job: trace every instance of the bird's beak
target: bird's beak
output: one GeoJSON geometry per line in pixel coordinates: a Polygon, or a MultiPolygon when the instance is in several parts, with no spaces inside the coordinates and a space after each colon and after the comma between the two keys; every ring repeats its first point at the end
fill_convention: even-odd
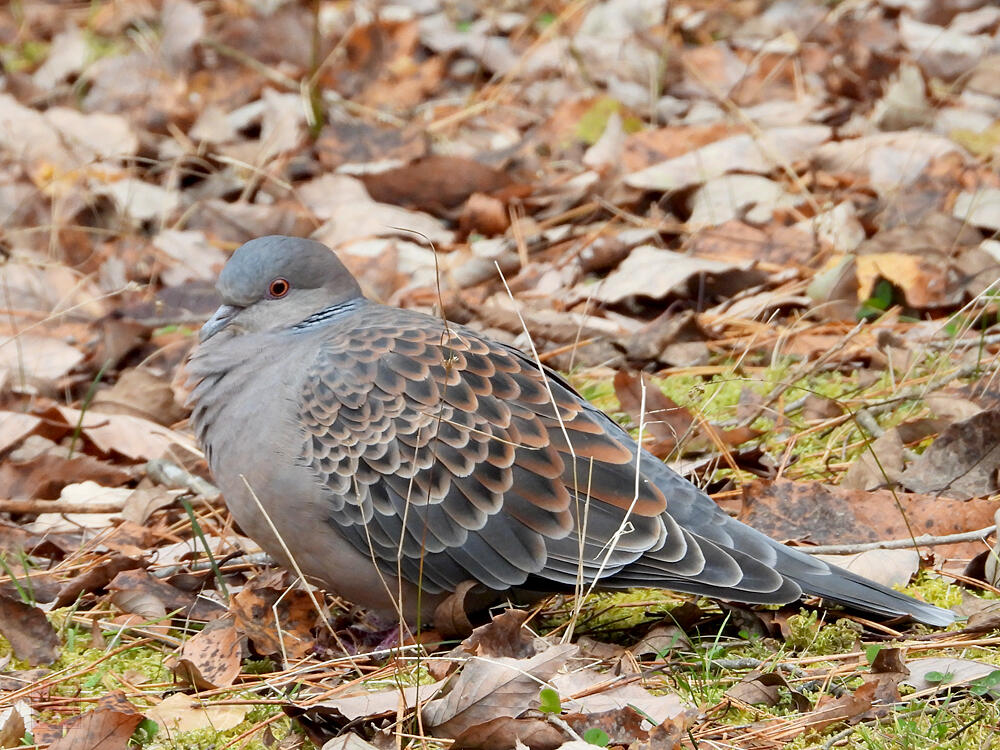
{"type": "Polygon", "coordinates": [[[203,343],[228,325],[232,319],[242,308],[232,305],[223,304],[219,306],[213,315],[201,328],[199,334],[199,341],[203,343]]]}

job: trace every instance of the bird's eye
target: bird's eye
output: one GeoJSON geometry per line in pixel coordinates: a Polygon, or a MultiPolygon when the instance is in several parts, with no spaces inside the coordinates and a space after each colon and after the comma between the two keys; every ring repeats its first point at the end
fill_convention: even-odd
{"type": "Polygon", "coordinates": [[[280,277],[271,281],[268,290],[269,296],[275,299],[283,297],[290,291],[290,283],[285,279],[280,277]]]}

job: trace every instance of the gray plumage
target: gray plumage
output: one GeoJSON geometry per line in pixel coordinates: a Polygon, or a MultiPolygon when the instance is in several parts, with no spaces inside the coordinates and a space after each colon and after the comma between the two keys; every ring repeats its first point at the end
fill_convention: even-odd
{"type": "Polygon", "coordinates": [[[909,615],[922,622],[941,626],[954,621],[953,613],[918,601],[781,544],[726,515],[710,498],[637,445],[619,425],[583,399],[555,372],[540,369],[529,356],[467,328],[422,313],[379,305],[364,298],[356,281],[327,247],[313,241],[266,236],[239,247],[222,272],[217,286],[225,302],[202,330],[200,344],[188,367],[195,381],[193,422],[213,473],[236,520],[267,552],[353,602],[412,620],[428,616],[439,601],[463,581],[474,579],[490,589],[565,587],[597,581],[600,588],[657,587],[751,603],[788,603],[807,592],[882,615],[909,615]]]}

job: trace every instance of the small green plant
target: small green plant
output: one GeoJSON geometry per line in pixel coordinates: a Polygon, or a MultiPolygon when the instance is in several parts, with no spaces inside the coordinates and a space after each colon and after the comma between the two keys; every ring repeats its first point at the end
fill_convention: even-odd
{"type": "Polygon", "coordinates": [[[561,701],[557,691],[552,688],[546,687],[541,689],[539,696],[539,710],[543,713],[556,715],[562,712],[561,701]]]}
{"type": "Polygon", "coordinates": [[[970,685],[970,691],[973,695],[980,696],[984,696],[992,691],[1000,685],[1000,670],[995,670],[984,676],[974,681],[970,685]]]}
{"type": "Polygon", "coordinates": [[[160,728],[158,723],[150,719],[143,719],[136,728],[132,736],[129,741],[129,746],[140,747],[144,747],[152,742],[159,732],[160,728]]]}
{"type": "Polygon", "coordinates": [[[863,302],[857,313],[858,320],[873,320],[880,316],[899,300],[896,288],[888,280],[879,278],[874,285],[870,297],[863,302]]]}
{"type": "Polygon", "coordinates": [[[954,674],[949,672],[930,671],[926,673],[925,678],[929,683],[938,684],[949,682],[954,678],[954,674]]]}
{"type": "Polygon", "coordinates": [[[593,727],[586,730],[582,736],[585,742],[600,747],[606,747],[610,742],[610,738],[608,734],[600,728],[593,727]]]}

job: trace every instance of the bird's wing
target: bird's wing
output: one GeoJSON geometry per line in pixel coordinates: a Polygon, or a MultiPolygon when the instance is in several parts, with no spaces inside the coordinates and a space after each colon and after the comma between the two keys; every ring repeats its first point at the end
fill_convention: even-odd
{"type": "Polygon", "coordinates": [[[355,325],[330,326],[311,365],[298,409],[305,432],[301,456],[329,498],[329,521],[356,549],[371,555],[380,568],[437,594],[471,578],[498,590],[520,585],[533,575],[564,584],[596,580],[616,586],[616,577],[646,555],[656,573],[645,585],[666,585],[667,580],[689,582],[674,588],[711,592],[726,589],[731,597],[751,601],[794,600],[799,589],[757,560],[685,530],[668,512],[670,501],[642,469],[637,473],[636,443],[617,424],[588,404],[560,378],[544,370],[515,350],[491,341],[470,330],[421,314],[371,305],[355,325]]]}

